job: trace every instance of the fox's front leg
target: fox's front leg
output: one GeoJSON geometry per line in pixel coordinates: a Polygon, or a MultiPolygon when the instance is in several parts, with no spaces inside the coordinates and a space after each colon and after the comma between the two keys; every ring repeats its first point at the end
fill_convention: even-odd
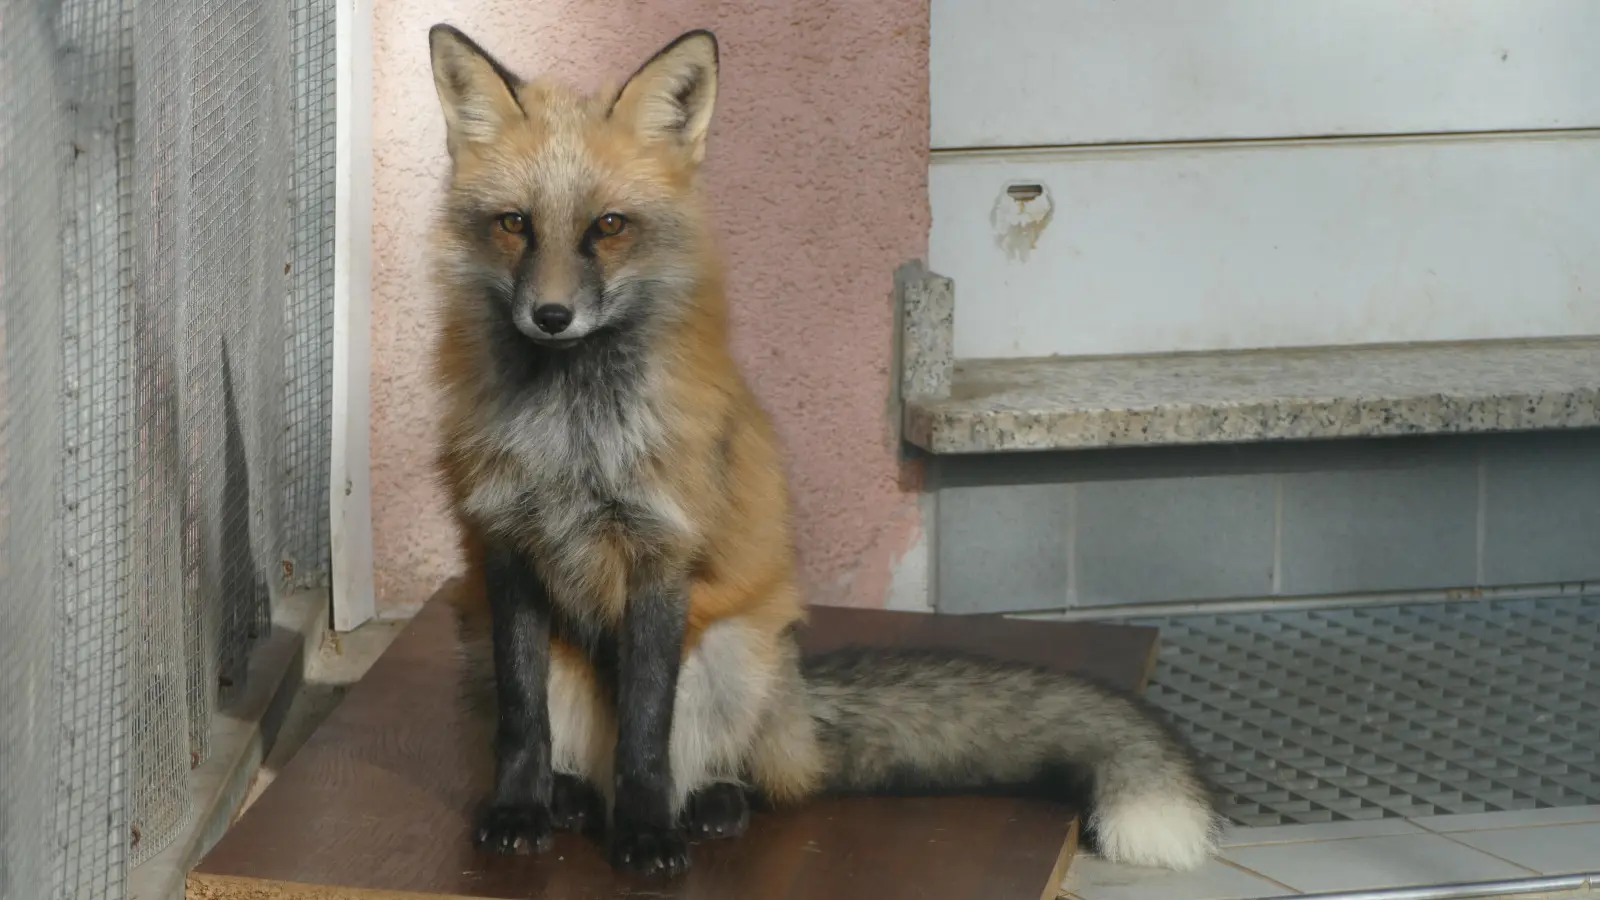
{"type": "Polygon", "coordinates": [[[548,849],[552,842],[551,798],[553,785],[548,690],[550,659],[550,611],[548,594],[526,556],[505,546],[491,546],[485,556],[487,599],[491,610],[492,650],[496,689],[495,777],[492,792],[474,830],[475,844],[501,854],[525,854],[548,849]]]}
{"type": "Polygon", "coordinates": [[[687,619],[687,588],[682,579],[650,578],[630,593],[619,641],[618,727],[611,848],[613,866],[644,874],[679,874],[689,866],[688,845],[674,812],[670,743],[673,715],[687,619]]]}

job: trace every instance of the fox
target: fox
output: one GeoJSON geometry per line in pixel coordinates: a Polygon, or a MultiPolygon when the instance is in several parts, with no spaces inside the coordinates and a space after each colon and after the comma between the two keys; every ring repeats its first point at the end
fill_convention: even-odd
{"type": "Polygon", "coordinates": [[[429,30],[432,75],[443,114],[449,167],[430,245],[440,321],[432,360],[441,408],[437,469],[457,528],[465,568],[454,603],[466,688],[492,722],[493,775],[470,832],[482,852],[529,855],[549,849],[555,832],[603,829],[605,853],[616,871],[671,877],[689,868],[691,842],[740,836],[756,810],[784,810],[820,796],[971,793],[1030,796],[1079,804],[1091,844],[1110,861],[1192,870],[1215,853],[1221,820],[1190,748],[1141,701],[1085,680],[1029,666],[943,652],[852,649],[802,658],[795,633],[806,622],[782,451],[775,428],[733,359],[725,281],[700,185],[719,81],[719,42],[708,29],[681,34],[619,82],[587,93],[550,78],[522,79],[456,27],[440,23],[429,30]]]}

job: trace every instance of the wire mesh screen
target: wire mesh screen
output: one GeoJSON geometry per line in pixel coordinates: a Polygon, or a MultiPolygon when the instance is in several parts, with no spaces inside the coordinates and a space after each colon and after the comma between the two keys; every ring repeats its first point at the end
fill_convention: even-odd
{"type": "Polygon", "coordinates": [[[244,686],[250,653],[271,626],[275,600],[287,591],[327,584],[332,285],[334,9],[330,0],[214,4],[201,0],[0,0],[0,594],[0,898],[122,898],[129,870],[168,845],[191,818],[190,770],[207,756],[213,719],[244,686]]]}
{"type": "Polygon", "coordinates": [[[61,184],[62,226],[63,388],[62,576],[57,593],[62,615],[58,679],[63,729],[55,820],[60,851],[58,877],[85,896],[106,896],[124,868],[128,837],[129,712],[126,655],[132,611],[120,595],[127,583],[127,450],[132,431],[128,370],[132,258],[127,246],[131,233],[132,56],[124,4],[120,0],[66,0],[58,13],[65,126],[70,145],[61,184]]]}
{"type": "Polygon", "coordinates": [[[333,229],[335,206],[335,46],[334,9],[330,0],[297,0],[293,5],[295,163],[292,170],[293,244],[287,337],[287,373],[286,478],[283,513],[289,551],[287,576],[296,586],[328,582],[329,504],[332,357],[327,342],[333,328],[333,229]]]}
{"type": "Polygon", "coordinates": [[[60,702],[52,686],[53,649],[59,615],[53,599],[60,571],[57,532],[61,459],[59,377],[61,357],[60,283],[62,264],[60,243],[35,237],[58,233],[61,133],[53,87],[56,68],[49,11],[44,3],[9,3],[0,16],[0,705],[0,899],[45,896],[53,866],[52,835],[39,824],[52,821],[60,702]]]}

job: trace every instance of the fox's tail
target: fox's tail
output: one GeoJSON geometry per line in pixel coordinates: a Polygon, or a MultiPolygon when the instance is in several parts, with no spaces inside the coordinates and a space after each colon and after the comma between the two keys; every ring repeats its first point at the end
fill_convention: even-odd
{"type": "Polygon", "coordinates": [[[1116,862],[1181,869],[1197,868],[1215,852],[1221,824],[1210,793],[1184,744],[1136,702],[1086,681],[1034,667],[1011,665],[935,651],[845,651],[813,657],[804,663],[810,709],[827,762],[827,789],[837,793],[1019,793],[1073,802],[1086,812],[1086,836],[1105,858],[1116,862]]]}

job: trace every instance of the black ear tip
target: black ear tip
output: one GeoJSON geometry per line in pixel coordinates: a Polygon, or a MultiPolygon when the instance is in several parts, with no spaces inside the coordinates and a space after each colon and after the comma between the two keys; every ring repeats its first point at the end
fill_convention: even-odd
{"type": "Polygon", "coordinates": [[[430,46],[437,46],[442,39],[452,39],[458,41],[466,40],[466,36],[457,28],[446,23],[439,23],[432,26],[428,32],[430,46]]]}
{"type": "Polygon", "coordinates": [[[720,62],[720,44],[713,30],[701,28],[689,31],[683,34],[669,45],[668,50],[695,40],[709,42],[713,64],[720,62]]]}

